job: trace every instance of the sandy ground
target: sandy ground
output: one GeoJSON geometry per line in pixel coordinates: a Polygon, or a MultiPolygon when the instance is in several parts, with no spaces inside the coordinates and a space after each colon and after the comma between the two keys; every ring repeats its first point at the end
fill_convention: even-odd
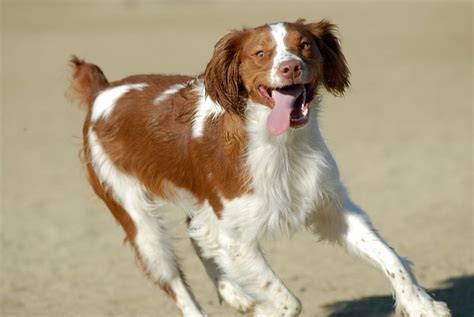
{"type": "MultiPolygon", "coordinates": [[[[203,70],[215,42],[230,29],[304,17],[311,21],[327,18],[339,25],[344,49],[352,71],[352,88],[343,99],[326,95],[321,119],[323,133],[354,199],[369,212],[377,228],[400,253],[413,261],[419,281],[437,298],[448,302],[455,316],[472,317],[474,312],[473,212],[472,207],[472,3],[440,2],[389,3],[361,2],[298,2],[293,5],[275,2],[211,2],[171,1],[154,4],[150,1],[54,1],[4,1],[2,8],[2,108],[1,303],[2,316],[178,316],[177,309],[139,271],[128,246],[122,246],[123,233],[102,203],[93,197],[78,159],[83,112],[64,98],[68,75],[67,59],[73,53],[99,64],[111,80],[131,74],[156,72],[194,74],[203,70]]],[[[338,249],[318,242],[316,237],[304,232],[291,238],[264,242],[265,250],[275,270],[304,303],[303,316],[389,316],[393,304],[388,286],[381,274],[338,249]]],[[[177,229],[182,238],[176,242],[193,290],[211,316],[238,316],[230,308],[219,305],[211,285],[185,237],[181,220],[177,229]]]]}

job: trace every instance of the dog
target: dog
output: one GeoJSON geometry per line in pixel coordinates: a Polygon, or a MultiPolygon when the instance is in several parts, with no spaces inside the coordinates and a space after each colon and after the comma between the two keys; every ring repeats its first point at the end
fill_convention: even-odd
{"type": "Polygon", "coordinates": [[[417,283],[407,263],[377,234],[365,212],[352,202],[340,178],[337,166],[320,133],[317,116],[321,101],[320,93],[323,89],[337,96],[342,96],[349,86],[350,73],[337,36],[335,25],[325,20],[313,24],[301,19],[293,23],[282,22],[230,32],[217,42],[212,57],[203,74],[196,77],[177,75],[137,75],[113,82],[108,81],[99,67],[75,57],[71,59],[72,70],[71,91],[74,99],[86,106],[87,112],[83,130],[83,158],[91,186],[122,226],[145,272],[176,304],[184,317],[207,316],[185,281],[172,246],[172,238],[163,213],[171,204],[185,211],[189,236],[221,299],[236,309],[259,317],[298,316],[302,309],[299,299],[287,288],[270,267],[259,246],[259,239],[266,234],[281,236],[305,227],[317,234],[323,239],[337,244],[376,267],[388,278],[396,301],[396,310],[407,317],[451,316],[445,303],[433,300],[417,283]]]}

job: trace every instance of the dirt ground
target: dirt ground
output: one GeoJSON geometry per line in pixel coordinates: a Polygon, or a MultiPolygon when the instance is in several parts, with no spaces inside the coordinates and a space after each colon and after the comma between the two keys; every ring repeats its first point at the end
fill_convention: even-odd
{"type": "MultiPolygon", "coordinates": [[[[131,74],[151,72],[196,74],[203,70],[215,42],[230,29],[302,17],[312,21],[327,18],[339,25],[343,48],[352,72],[352,87],[343,99],[325,95],[321,123],[323,132],[355,201],[367,210],[382,235],[402,254],[415,263],[414,269],[419,280],[436,298],[448,302],[455,316],[472,317],[474,313],[474,281],[472,185],[472,91],[473,87],[472,62],[472,2],[439,1],[389,2],[271,2],[249,1],[240,2],[142,1],[10,1],[2,2],[1,183],[1,316],[179,316],[175,306],[141,274],[128,247],[122,244],[124,234],[101,202],[93,197],[78,157],[84,112],[64,99],[69,73],[67,62],[70,55],[75,54],[100,65],[110,80],[131,74]]],[[[385,278],[373,269],[332,246],[318,242],[317,237],[303,231],[290,238],[264,241],[266,253],[275,270],[303,302],[303,316],[377,317],[390,315],[393,304],[385,278]]],[[[185,271],[198,298],[211,316],[239,316],[226,306],[219,304],[214,291],[184,234],[183,217],[173,212],[181,239],[176,242],[185,271]]]]}

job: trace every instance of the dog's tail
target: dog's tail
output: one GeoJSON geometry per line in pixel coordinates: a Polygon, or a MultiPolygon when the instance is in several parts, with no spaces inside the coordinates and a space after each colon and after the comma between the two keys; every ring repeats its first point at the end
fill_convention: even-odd
{"type": "Polygon", "coordinates": [[[102,90],[109,86],[109,83],[101,69],[97,66],[93,64],[87,63],[76,56],[72,56],[70,60],[70,64],[72,68],[72,74],[71,83],[67,94],[69,98],[78,102],[90,108],[97,94],[102,90]]]}

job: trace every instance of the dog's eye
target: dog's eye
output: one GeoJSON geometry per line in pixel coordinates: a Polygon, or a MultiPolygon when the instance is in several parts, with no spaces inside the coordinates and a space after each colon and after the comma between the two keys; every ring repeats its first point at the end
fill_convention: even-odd
{"type": "Polygon", "coordinates": [[[303,41],[300,45],[300,48],[304,50],[310,49],[311,45],[312,44],[306,41],[304,43],[303,41]]]}
{"type": "Polygon", "coordinates": [[[263,51],[258,51],[255,55],[260,58],[263,58],[265,56],[265,52],[263,51]]]}

